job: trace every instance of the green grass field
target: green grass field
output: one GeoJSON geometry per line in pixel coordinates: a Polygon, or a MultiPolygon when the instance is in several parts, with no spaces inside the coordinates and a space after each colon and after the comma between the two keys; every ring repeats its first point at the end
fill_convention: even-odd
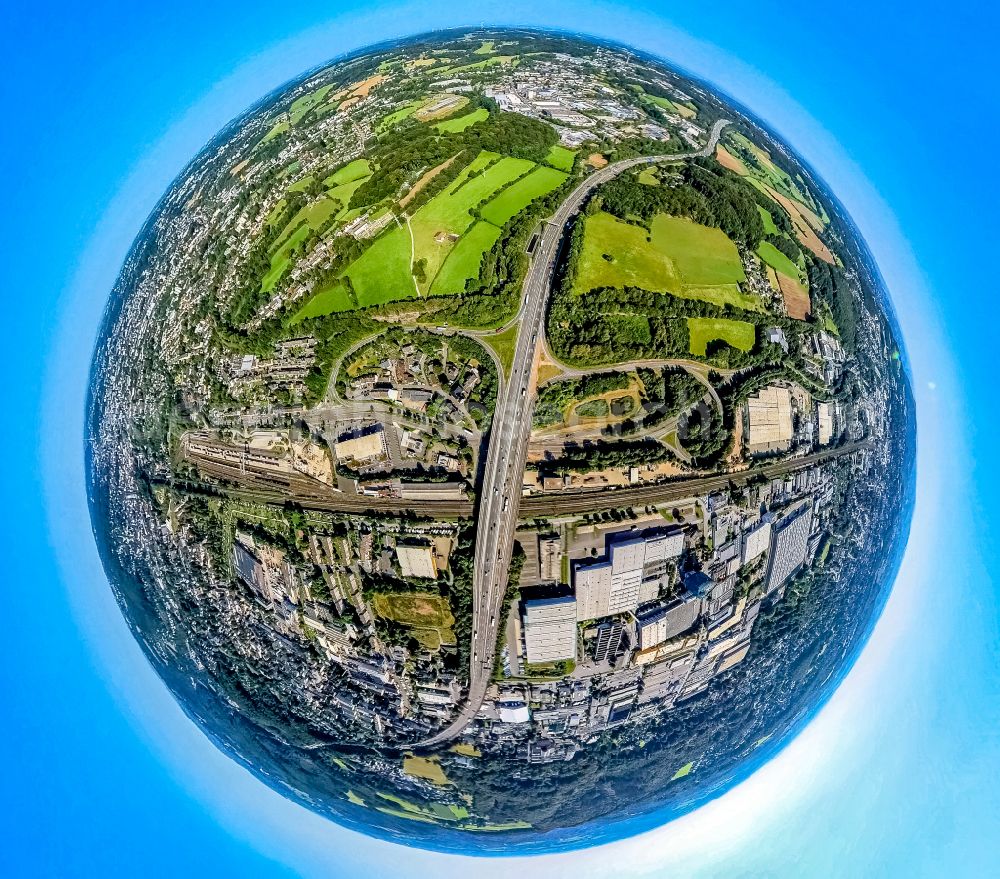
{"type": "Polygon", "coordinates": [[[757,249],[757,253],[765,263],[780,272],[793,279],[798,279],[799,275],[799,270],[795,263],[768,241],[761,241],[757,249]]]}
{"type": "Polygon", "coordinates": [[[373,608],[380,617],[394,621],[413,630],[413,634],[423,645],[432,650],[437,649],[442,644],[455,644],[455,637],[452,627],[456,622],[446,599],[438,595],[427,593],[416,592],[414,593],[376,593],[373,599],[373,608]]]}
{"type": "Polygon", "coordinates": [[[740,293],[735,285],[746,279],[736,246],[721,230],[697,224],[684,218],[658,215],[653,219],[649,233],[642,227],[626,223],[602,212],[587,218],[584,243],[574,284],[577,293],[601,287],[635,286],[656,292],[670,292],[678,295],[746,308],[756,308],[757,298],[740,293]]]}
{"type": "Polygon", "coordinates": [[[424,100],[418,100],[407,105],[389,114],[382,119],[378,126],[378,131],[383,131],[397,124],[412,115],[417,109],[423,105],[424,100]]]}
{"type": "Polygon", "coordinates": [[[705,357],[708,343],[715,340],[721,340],[733,347],[746,352],[753,348],[755,341],[755,326],[749,322],[717,318],[687,318],[690,336],[689,349],[692,354],[705,357]]]}
{"type": "Polygon", "coordinates": [[[338,214],[338,220],[344,220],[348,209],[348,205],[354,193],[360,185],[370,178],[363,177],[328,189],[327,196],[337,201],[341,204],[341,208],[338,214]]]}
{"type": "Polygon", "coordinates": [[[461,116],[443,121],[434,125],[434,127],[438,132],[445,133],[458,133],[475,124],[486,120],[489,115],[488,111],[484,108],[477,108],[476,110],[461,116]]]}
{"type": "Polygon", "coordinates": [[[546,156],[544,162],[554,168],[567,172],[571,171],[575,160],[576,152],[560,145],[556,144],[550,150],[546,156]]]}
{"type": "Polygon", "coordinates": [[[304,222],[313,231],[319,231],[332,216],[342,210],[341,202],[324,196],[308,204],[299,210],[286,225],[283,231],[276,240],[276,245],[280,246],[290,234],[299,229],[304,222]]]}
{"type": "Polygon", "coordinates": [[[281,198],[270,211],[265,221],[266,225],[273,226],[284,210],[287,204],[286,198],[281,198]]]}
{"type": "Polygon", "coordinates": [[[345,273],[351,280],[360,307],[364,307],[417,296],[410,268],[410,241],[406,227],[395,225],[377,239],[363,254],[350,265],[345,273]]]}
{"type": "Polygon", "coordinates": [[[670,113],[686,118],[692,118],[697,115],[696,110],[692,107],[678,101],[673,101],[666,97],[651,95],[643,93],[642,100],[655,105],[670,113]]]}
{"type": "Polygon", "coordinates": [[[474,221],[471,210],[494,193],[531,169],[534,165],[530,161],[505,157],[485,166],[495,158],[495,154],[482,153],[465,169],[453,183],[416,212],[410,222],[413,234],[415,259],[426,259],[426,280],[422,287],[425,292],[430,289],[447,256],[455,246],[455,240],[451,236],[460,236],[468,230],[474,221]],[[481,172],[470,178],[470,174],[483,168],[481,172]]]}
{"type": "Polygon", "coordinates": [[[313,182],[315,178],[311,175],[307,175],[287,187],[287,192],[291,193],[306,190],[313,182]]]}
{"type": "Polygon", "coordinates": [[[312,109],[329,94],[333,87],[332,85],[326,85],[314,91],[295,100],[290,107],[289,112],[291,124],[297,124],[312,109]]]}
{"type": "Polygon", "coordinates": [[[736,132],[730,132],[726,135],[731,138],[733,143],[738,144],[753,156],[752,160],[748,161],[745,152],[739,156],[755,175],[778,191],[792,199],[815,209],[816,207],[807,187],[803,186],[778,167],[770,158],[767,153],[743,135],[736,132]]]}
{"type": "Polygon", "coordinates": [[[505,376],[509,376],[515,353],[516,340],[520,324],[515,324],[502,333],[481,337],[481,340],[496,352],[502,364],[505,376]]]}
{"type": "Polygon", "coordinates": [[[265,144],[276,137],[288,131],[290,127],[290,124],[287,120],[283,120],[276,123],[259,142],[259,144],[265,144]]]}
{"type": "Polygon", "coordinates": [[[565,173],[548,167],[538,166],[532,171],[505,189],[497,196],[483,207],[480,211],[482,218],[501,228],[506,222],[525,208],[534,200],[553,191],[563,184],[568,177],[565,173]]]}
{"type": "Polygon", "coordinates": [[[306,240],[311,231],[309,225],[304,223],[289,236],[277,250],[272,253],[269,271],[262,280],[261,288],[266,291],[272,291],[288,263],[290,254],[293,249],[306,240]]]}
{"type": "Polygon", "coordinates": [[[441,68],[440,73],[446,73],[454,74],[492,67],[497,65],[510,64],[516,67],[520,60],[515,56],[509,55],[493,55],[481,61],[460,66],[441,68]]]}
{"type": "Polygon", "coordinates": [[[360,158],[352,161],[339,169],[323,181],[324,187],[329,189],[344,184],[353,182],[369,176],[373,172],[367,159],[360,158]]]}
{"type": "Polygon", "coordinates": [[[660,182],[655,170],[651,167],[647,167],[639,173],[637,181],[645,185],[657,186],[660,182]]]}
{"type": "Polygon", "coordinates": [[[312,297],[291,319],[291,323],[294,324],[305,318],[318,317],[336,312],[353,310],[357,307],[344,283],[338,282],[336,284],[318,290],[312,297]]]}
{"type": "Polygon", "coordinates": [[[693,761],[687,763],[676,771],[670,780],[672,781],[680,779],[690,774],[694,767],[693,761]]]}
{"type": "Polygon", "coordinates": [[[758,205],[758,209],[763,223],[765,234],[778,234],[778,229],[774,222],[772,214],[762,206],[758,205]]]}
{"type": "MultiPolygon", "coordinates": [[[[406,756],[403,761],[403,769],[404,773],[413,777],[424,779],[436,785],[442,786],[451,784],[440,765],[437,759],[420,756],[406,756]]],[[[456,816],[448,814],[453,820],[456,816]]]]}
{"type": "Polygon", "coordinates": [[[464,234],[446,257],[443,264],[431,284],[430,293],[434,295],[443,295],[464,292],[467,280],[478,278],[483,255],[493,246],[500,234],[500,229],[491,223],[481,221],[476,223],[464,234]]]}

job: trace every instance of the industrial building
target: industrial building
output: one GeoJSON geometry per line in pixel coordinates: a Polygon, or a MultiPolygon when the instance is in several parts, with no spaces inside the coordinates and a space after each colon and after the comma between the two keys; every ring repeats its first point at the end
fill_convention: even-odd
{"type": "Polygon", "coordinates": [[[361,462],[386,457],[388,453],[388,449],[386,439],[382,425],[378,424],[363,431],[356,433],[338,441],[335,445],[335,454],[340,461],[354,461],[361,462]]]}
{"type": "Polygon", "coordinates": [[[812,502],[809,500],[797,506],[774,527],[772,537],[769,564],[766,581],[766,589],[769,594],[779,588],[805,564],[812,518],[812,502]]]}
{"type": "Polygon", "coordinates": [[[608,661],[616,656],[621,646],[624,632],[624,623],[620,620],[614,620],[600,624],[597,628],[594,660],[598,662],[608,661]]]}
{"type": "Polygon", "coordinates": [[[577,655],[576,621],[577,617],[575,598],[568,596],[523,601],[523,625],[526,663],[539,664],[565,660],[575,660],[577,655]]]}
{"type": "Polygon", "coordinates": [[[750,564],[766,552],[770,546],[772,530],[772,518],[768,513],[758,524],[747,532],[744,538],[742,564],[750,564]]]}
{"type": "Polygon", "coordinates": [[[789,450],[793,436],[792,406],[790,389],[777,386],[769,386],[747,400],[746,411],[747,453],[754,454],[789,450]]]}
{"type": "Polygon", "coordinates": [[[701,609],[701,597],[686,591],[682,596],[662,605],[656,606],[644,612],[637,617],[636,626],[639,650],[643,650],[656,646],[689,630],[698,619],[701,609]]]}
{"type": "Polygon", "coordinates": [[[634,610],[641,604],[656,599],[669,579],[668,562],[680,556],[684,546],[683,534],[679,530],[672,532],[657,531],[612,543],[607,557],[602,561],[577,563],[574,568],[574,586],[579,620],[598,619],[620,613],[634,610]]]}
{"type": "Polygon", "coordinates": [[[817,409],[818,445],[823,446],[829,444],[833,436],[835,428],[836,404],[832,403],[821,402],[817,404],[817,409]]]}

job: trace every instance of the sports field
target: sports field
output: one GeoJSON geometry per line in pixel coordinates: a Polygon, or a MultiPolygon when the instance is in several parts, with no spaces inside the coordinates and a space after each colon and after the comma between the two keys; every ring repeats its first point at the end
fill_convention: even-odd
{"type": "Polygon", "coordinates": [[[443,121],[434,125],[434,128],[441,133],[455,133],[463,131],[467,128],[479,122],[484,121],[488,118],[489,114],[485,108],[479,108],[471,112],[461,116],[443,121]]]}
{"type": "Polygon", "coordinates": [[[532,171],[505,189],[497,196],[483,207],[480,212],[482,217],[500,228],[511,218],[521,211],[536,199],[553,191],[563,184],[568,177],[565,173],[548,167],[538,166],[532,171]]]}
{"type": "Polygon", "coordinates": [[[693,318],[687,318],[690,338],[689,349],[692,354],[699,356],[705,356],[708,344],[715,340],[721,340],[733,347],[746,352],[751,350],[755,342],[755,328],[753,324],[743,321],[715,318],[693,318]]]}
{"type": "Polygon", "coordinates": [[[677,295],[745,308],[757,308],[757,298],[741,293],[735,285],[746,279],[736,245],[719,229],[700,225],[684,218],[661,215],[654,216],[649,233],[644,227],[626,223],[606,213],[600,212],[587,218],[584,241],[574,285],[577,293],[601,287],[633,286],[657,292],[671,292],[677,295]]]}

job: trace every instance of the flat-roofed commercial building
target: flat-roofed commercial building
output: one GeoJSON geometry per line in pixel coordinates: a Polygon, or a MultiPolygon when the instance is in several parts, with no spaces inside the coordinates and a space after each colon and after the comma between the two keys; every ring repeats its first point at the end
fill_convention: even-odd
{"type": "Polygon", "coordinates": [[[772,537],[766,587],[768,593],[779,588],[806,563],[812,516],[812,501],[808,500],[799,505],[774,526],[772,537]]]}
{"type": "Polygon", "coordinates": [[[360,433],[341,440],[335,444],[335,452],[338,460],[364,461],[387,456],[388,450],[384,431],[381,425],[377,425],[360,433]]]}
{"type": "Polygon", "coordinates": [[[565,660],[576,660],[577,651],[576,623],[577,619],[576,600],[571,596],[528,600],[523,603],[523,625],[526,663],[539,664],[565,660]]]}
{"type": "Polygon", "coordinates": [[[396,546],[397,557],[403,577],[410,577],[430,579],[436,579],[438,571],[433,547],[422,545],[400,545],[396,546]]]}
{"type": "Polygon", "coordinates": [[[608,557],[600,561],[576,563],[573,575],[579,620],[597,619],[634,610],[645,601],[654,600],[667,580],[668,562],[682,554],[684,545],[683,534],[678,532],[653,532],[614,542],[610,546],[608,557]]]}
{"type": "Polygon", "coordinates": [[[787,450],[790,446],[793,435],[791,393],[788,388],[769,386],[747,400],[746,408],[747,418],[747,451],[751,454],[787,450]]]}
{"type": "Polygon", "coordinates": [[[687,592],[684,596],[673,600],[667,604],[658,606],[646,611],[637,618],[638,648],[643,650],[656,646],[689,630],[698,619],[701,608],[701,599],[697,596],[687,592]]]}
{"type": "Polygon", "coordinates": [[[574,586],[576,595],[578,620],[598,619],[609,614],[612,576],[612,567],[609,560],[595,563],[579,564],[574,569],[574,586]]]}
{"type": "Polygon", "coordinates": [[[772,530],[772,522],[768,517],[749,530],[746,534],[743,543],[743,551],[742,564],[748,564],[754,561],[766,552],[770,545],[772,530]]]}
{"type": "Polygon", "coordinates": [[[823,402],[817,403],[817,414],[818,444],[821,446],[827,445],[831,440],[834,432],[835,409],[834,404],[823,402]]]}

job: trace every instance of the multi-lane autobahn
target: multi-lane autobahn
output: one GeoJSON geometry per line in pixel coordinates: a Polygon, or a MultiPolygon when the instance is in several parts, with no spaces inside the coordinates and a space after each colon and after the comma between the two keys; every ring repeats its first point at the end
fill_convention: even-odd
{"type": "Polygon", "coordinates": [[[480,709],[493,671],[498,630],[507,581],[515,528],[519,513],[524,465],[531,426],[532,380],[558,257],[567,225],[595,189],[626,170],[639,165],[710,155],[727,120],[716,121],[704,148],[683,154],[638,157],[614,162],[591,174],[571,192],[543,228],[523,286],[522,313],[510,376],[500,392],[494,414],[478,509],[473,593],[474,597],[469,683],[466,700],[451,724],[419,745],[427,747],[445,742],[459,735],[480,709]]]}
{"type": "MultiPolygon", "coordinates": [[[[586,177],[570,194],[543,227],[523,287],[519,329],[510,376],[501,386],[493,418],[476,519],[477,530],[473,580],[473,611],[468,692],[460,710],[448,726],[412,747],[429,748],[457,738],[478,713],[493,673],[498,631],[507,584],[514,534],[519,516],[567,514],[666,502],[709,492],[757,475],[770,478],[815,465],[825,459],[850,453],[866,444],[858,443],[737,473],[725,473],[651,485],[614,489],[592,489],[522,498],[523,473],[531,427],[536,357],[544,341],[544,323],[559,255],[568,225],[597,187],[636,165],[683,160],[712,154],[727,119],[714,123],[706,145],[699,150],[671,155],[643,156],[612,163],[586,177]]],[[[247,494],[262,500],[299,503],[304,508],[320,510],[372,510],[425,512],[440,515],[467,515],[474,511],[470,502],[455,500],[410,501],[342,495],[294,474],[248,474],[246,468],[217,461],[197,461],[198,466],[204,473],[243,485],[247,494]]]]}

